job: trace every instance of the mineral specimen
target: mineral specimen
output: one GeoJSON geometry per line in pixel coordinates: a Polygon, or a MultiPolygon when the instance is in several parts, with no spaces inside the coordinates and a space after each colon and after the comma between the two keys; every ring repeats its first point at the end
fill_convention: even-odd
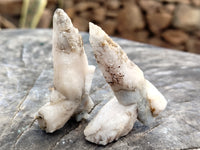
{"type": "Polygon", "coordinates": [[[87,140],[94,143],[99,144],[105,145],[108,143],[118,139],[120,137],[125,135],[129,133],[132,128],[137,117],[142,123],[146,125],[150,125],[154,119],[154,115],[155,116],[165,109],[167,102],[162,94],[157,90],[155,86],[145,79],[143,73],[137,65],[132,62],[118,44],[115,43],[101,28],[97,26],[90,22],[90,39],[89,39],[95,55],[96,60],[103,74],[105,79],[112,89],[117,99],[118,100],[111,100],[101,109],[97,115],[88,125],[84,131],[87,140]]]}
{"type": "Polygon", "coordinates": [[[41,128],[50,133],[64,126],[65,123],[74,115],[76,115],[78,121],[85,117],[87,117],[87,113],[91,110],[94,104],[93,103],[89,96],[89,93],[95,68],[94,66],[89,66],[88,64],[87,57],[84,50],[81,36],[78,31],[73,25],[70,19],[64,11],[60,9],[57,9],[54,14],[53,19],[53,46],[52,51],[53,55],[54,75],[54,88],[51,93],[50,102],[43,106],[38,112],[36,116],[40,127],[41,128]]]}

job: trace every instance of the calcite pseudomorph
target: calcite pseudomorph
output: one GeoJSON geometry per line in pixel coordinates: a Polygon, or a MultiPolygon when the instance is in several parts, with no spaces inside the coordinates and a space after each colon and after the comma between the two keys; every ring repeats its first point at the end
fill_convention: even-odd
{"type": "Polygon", "coordinates": [[[103,74],[105,79],[112,89],[117,99],[110,100],[99,112],[93,120],[89,124],[86,128],[84,132],[87,140],[95,143],[105,145],[108,143],[118,139],[120,137],[125,135],[129,133],[133,126],[137,117],[144,125],[150,125],[153,121],[155,116],[165,109],[167,102],[162,94],[157,90],[155,86],[145,79],[142,70],[127,57],[126,53],[122,50],[120,46],[113,41],[101,28],[97,26],[90,22],[90,43],[92,47],[98,64],[103,74]]]}
{"type": "MultiPolygon", "coordinates": [[[[90,22],[90,43],[93,49],[96,60],[101,70],[106,81],[112,89],[115,95],[98,113],[85,129],[84,133],[88,141],[98,144],[105,145],[126,135],[131,131],[136,120],[137,119],[146,125],[151,125],[155,117],[166,108],[167,102],[164,97],[153,84],[146,80],[141,69],[128,58],[126,54],[117,43],[116,43],[99,27],[90,22]]],[[[52,47],[54,70],[54,87],[51,93],[50,102],[43,106],[38,112],[36,117],[41,128],[50,133],[64,126],[65,123],[75,114],[78,121],[87,117],[94,104],[89,95],[90,90],[95,67],[88,65],[87,57],[84,50],[81,37],[77,29],[73,25],[70,19],[64,11],[60,9],[57,9],[54,14],[53,21],[53,49],[52,47]]]]}
{"type": "Polygon", "coordinates": [[[54,75],[54,88],[51,93],[50,102],[43,106],[38,112],[36,117],[38,121],[40,127],[47,132],[52,132],[63,127],[65,123],[69,120],[71,116],[75,115],[78,121],[85,117],[87,117],[87,113],[91,110],[93,106],[93,102],[89,96],[89,93],[95,68],[94,66],[89,66],[88,64],[87,57],[84,50],[81,36],[78,31],[73,25],[70,19],[64,11],[60,9],[57,9],[54,14],[53,19],[53,46],[52,51],[53,55],[54,75]]]}

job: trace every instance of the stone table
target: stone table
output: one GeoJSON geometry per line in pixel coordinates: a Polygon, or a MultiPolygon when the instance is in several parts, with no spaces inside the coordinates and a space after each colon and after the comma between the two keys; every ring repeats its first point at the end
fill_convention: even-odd
{"type": "MultiPolygon", "coordinates": [[[[66,149],[75,150],[79,149],[83,150],[104,149],[158,149],[194,149],[200,148],[200,56],[198,55],[175,51],[134,42],[117,38],[112,38],[118,42],[128,55],[130,59],[134,61],[144,72],[145,76],[163,93],[168,101],[168,105],[166,109],[156,120],[153,127],[147,127],[143,125],[137,120],[131,132],[126,136],[121,138],[117,141],[105,146],[99,146],[86,141],[83,134],[84,129],[89,122],[85,120],[78,123],[73,119],[69,120],[63,128],[51,134],[47,134],[39,128],[34,116],[38,109],[49,100],[50,88],[52,87],[53,75],[51,50],[52,44],[52,30],[4,30],[0,32],[0,150],[14,149],[21,150],[57,150],[66,149]]],[[[98,67],[95,73],[91,91],[91,96],[95,103],[95,107],[91,114],[90,120],[106,102],[112,98],[113,94],[110,88],[106,83],[98,67]]],[[[82,33],[85,50],[89,60],[89,64],[97,65],[96,63],[88,40],[89,36],[87,33],[82,33]]]]}

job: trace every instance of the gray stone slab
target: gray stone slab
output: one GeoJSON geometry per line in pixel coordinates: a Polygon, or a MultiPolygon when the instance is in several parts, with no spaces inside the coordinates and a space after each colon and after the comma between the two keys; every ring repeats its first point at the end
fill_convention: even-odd
{"type": "MultiPolygon", "coordinates": [[[[146,78],[152,82],[165,96],[168,101],[168,105],[165,111],[157,117],[153,127],[147,127],[143,125],[137,120],[131,132],[126,136],[121,138],[117,141],[105,146],[100,146],[87,142],[84,137],[83,131],[88,122],[82,121],[78,123],[72,119],[61,129],[52,134],[48,134],[39,129],[37,122],[34,120],[34,116],[38,109],[48,101],[50,92],[49,89],[52,85],[53,72],[51,51],[52,43],[52,30],[4,30],[0,32],[0,127],[0,150],[14,149],[19,150],[36,150],[34,149],[50,150],[57,149],[55,150],[68,149],[72,150],[83,149],[87,150],[100,149],[142,149],[194,149],[200,148],[200,56],[198,55],[175,51],[152,46],[117,38],[113,38],[125,51],[128,55],[130,59],[134,61],[144,72],[146,78]]],[[[90,119],[92,119],[99,109],[109,100],[114,96],[110,88],[106,83],[98,67],[95,73],[91,91],[91,96],[95,103],[95,107],[92,112],[90,119]]],[[[82,33],[85,49],[89,60],[89,64],[97,65],[88,41],[89,35],[86,33],[82,33]]]]}

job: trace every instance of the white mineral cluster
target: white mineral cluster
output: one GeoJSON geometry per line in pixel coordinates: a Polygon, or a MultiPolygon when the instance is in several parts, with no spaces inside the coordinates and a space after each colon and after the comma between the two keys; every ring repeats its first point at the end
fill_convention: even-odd
{"type": "Polygon", "coordinates": [[[78,31],[73,25],[70,19],[64,11],[60,9],[57,9],[54,14],[53,19],[53,46],[52,51],[53,55],[54,75],[54,88],[51,94],[50,100],[47,104],[40,108],[36,116],[40,127],[46,131],[51,133],[60,128],[74,115],[76,115],[78,121],[82,119],[82,118],[87,117],[87,113],[91,110],[94,104],[93,103],[89,96],[93,75],[95,68],[94,66],[89,66],[88,64],[87,57],[84,50],[81,36],[78,31]]]}
{"type": "Polygon", "coordinates": [[[167,102],[162,94],[157,90],[155,86],[145,79],[143,73],[138,66],[128,59],[126,53],[122,50],[120,46],[113,41],[101,28],[97,26],[92,23],[91,22],[89,26],[90,32],[90,43],[93,49],[95,56],[97,62],[103,74],[105,79],[112,89],[117,99],[117,101],[115,98],[111,100],[103,107],[92,121],[88,125],[84,131],[87,140],[94,143],[104,145],[115,140],[124,135],[128,134],[133,127],[136,118],[146,125],[150,125],[154,119],[154,117],[166,108],[167,102]]]}
{"type": "MultiPolygon", "coordinates": [[[[96,60],[107,82],[111,87],[115,95],[98,113],[85,129],[84,133],[88,141],[98,144],[105,145],[126,135],[131,131],[136,120],[137,119],[146,125],[150,125],[156,116],[165,109],[167,102],[164,97],[153,84],[146,80],[140,68],[130,60],[120,46],[113,41],[101,28],[91,23],[90,24],[90,42],[93,49],[96,60]]],[[[60,128],[75,114],[76,118],[79,122],[82,118],[86,118],[94,105],[92,100],[90,98],[89,93],[95,68],[94,66],[89,66],[83,46],[82,39],[77,29],[73,25],[70,19],[64,11],[60,9],[57,9],[54,14],[53,21],[53,49],[52,47],[54,70],[54,87],[51,93],[50,100],[47,104],[40,108],[36,116],[40,127],[46,131],[51,133],[60,128]]]]}

